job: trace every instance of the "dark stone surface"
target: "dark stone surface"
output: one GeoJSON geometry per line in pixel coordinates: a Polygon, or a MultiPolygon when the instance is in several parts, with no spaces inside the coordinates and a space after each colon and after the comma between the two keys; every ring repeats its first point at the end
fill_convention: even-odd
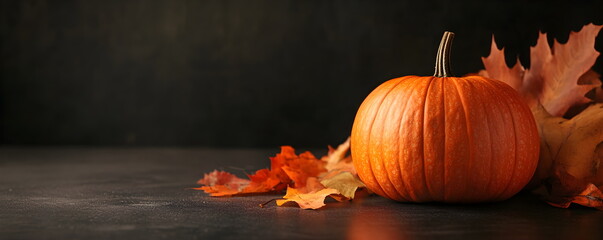
{"type": "Polygon", "coordinates": [[[268,165],[267,157],[272,155],[279,149],[261,150],[164,149],[122,149],[8,148],[0,148],[0,239],[411,239],[415,238],[452,239],[476,238],[481,239],[601,239],[602,233],[603,211],[577,207],[569,209],[553,208],[529,195],[521,195],[504,202],[472,205],[412,204],[397,203],[375,196],[348,203],[336,203],[322,210],[304,210],[294,207],[274,207],[261,208],[257,205],[278,195],[225,198],[210,198],[200,191],[189,190],[203,173],[219,168],[235,172],[251,171],[268,165]]]}

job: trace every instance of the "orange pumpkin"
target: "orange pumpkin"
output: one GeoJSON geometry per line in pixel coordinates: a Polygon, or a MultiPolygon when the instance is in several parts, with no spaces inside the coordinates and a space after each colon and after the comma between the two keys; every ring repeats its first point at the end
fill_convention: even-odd
{"type": "Polygon", "coordinates": [[[351,138],[351,151],[358,174],[369,189],[380,195],[397,201],[420,202],[432,201],[462,203],[504,200],[519,192],[529,181],[536,169],[539,151],[539,137],[533,115],[518,93],[503,82],[478,76],[456,77],[450,76],[449,62],[450,48],[454,33],[445,32],[436,59],[436,68],[434,76],[427,77],[409,76],[392,79],[377,87],[362,103],[357,113],[353,126],[351,138]]]}

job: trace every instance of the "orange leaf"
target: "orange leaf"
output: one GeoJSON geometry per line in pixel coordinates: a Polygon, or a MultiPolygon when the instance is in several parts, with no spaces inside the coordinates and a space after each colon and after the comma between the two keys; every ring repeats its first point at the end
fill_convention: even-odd
{"type": "Polygon", "coordinates": [[[295,187],[298,188],[304,187],[306,184],[306,180],[310,177],[318,177],[322,173],[326,172],[325,163],[315,157],[309,152],[305,152],[287,162],[287,165],[282,167],[282,169],[293,182],[295,187]]]}
{"type": "Polygon", "coordinates": [[[216,170],[209,174],[205,174],[204,178],[199,180],[197,183],[205,186],[193,189],[204,191],[212,196],[231,196],[257,193],[276,192],[284,190],[289,185],[295,185],[295,187],[305,187],[308,177],[317,177],[326,171],[324,162],[318,159],[309,152],[305,152],[297,156],[293,148],[289,146],[282,146],[281,152],[270,158],[271,162],[271,169],[261,169],[248,176],[250,180],[241,179],[232,174],[216,170]]]}
{"type": "Polygon", "coordinates": [[[213,186],[202,186],[197,188],[193,188],[193,189],[198,190],[202,190],[209,194],[210,194],[210,196],[218,197],[225,196],[231,196],[236,195],[241,193],[240,190],[234,189],[229,187],[225,185],[215,185],[213,186]]]}
{"type": "Polygon", "coordinates": [[[284,166],[290,161],[297,158],[298,157],[295,153],[295,149],[290,146],[282,146],[281,149],[281,153],[276,154],[276,156],[272,157],[270,157],[271,163],[271,171],[281,182],[286,183],[290,182],[291,180],[288,176],[283,170],[282,167],[284,166]]]}
{"type": "Polygon", "coordinates": [[[574,203],[588,207],[592,207],[603,210],[603,191],[595,185],[591,183],[587,183],[585,180],[577,178],[568,173],[563,169],[557,169],[555,178],[550,179],[545,186],[535,190],[536,193],[542,195],[547,201],[551,205],[556,207],[567,208],[573,203],[574,203]]]}
{"type": "Polygon", "coordinates": [[[357,189],[365,186],[358,178],[352,162],[351,156],[346,156],[350,148],[349,139],[335,149],[329,147],[328,155],[318,159],[308,151],[296,156],[294,148],[287,146],[281,147],[281,152],[270,158],[271,164],[271,169],[261,169],[252,174],[248,175],[249,180],[241,179],[230,173],[215,170],[211,173],[205,175],[203,179],[199,180],[198,184],[205,185],[195,189],[204,191],[212,196],[232,196],[281,191],[287,188],[287,192],[283,199],[277,200],[277,204],[280,206],[287,202],[296,202],[302,209],[316,209],[325,205],[324,200],[328,195],[338,201],[346,201],[354,198],[357,189]],[[327,189],[323,184],[329,185],[327,189]]]}
{"type": "Polygon", "coordinates": [[[209,174],[205,174],[203,178],[197,181],[197,184],[204,185],[214,186],[215,185],[225,185],[231,188],[236,189],[241,189],[249,184],[249,180],[239,178],[233,174],[227,172],[215,170],[209,174]]]}
{"type": "Polygon", "coordinates": [[[572,203],[576,203],[585,206],[590,207],[594,207],[598,209],[603,210],[603,193],[600,188],[597,187],[593,184],[588,184],[584,191],[583,190],[580,194],[576,195],[572,201],[572,203]]]}
{"type": "Polygon", "coordinates": [[[212,172],[204,175],[204,178],[197,181],[197,184],[206,185],[198,188],[192,188],[198,190],[202,190],[208,193],[212,196],[230,196],[238,193],[245,188],[250,184],[249,180],[239,178],[232,174],[227,172],[215,170],[212,172]]]}
{"type": "Polygon", "coordinates": [[[249,185],[240,192],[245,193],[262,193],[274,191],[279,191],[284,189],[286,185],[291,180],[287,180],[287,182],[282,182],[281,178],[276,175],[274,171],[271,171],[267,169],[263,169],[256,171],[256,173],[248,176],[251,181],[249,185]]]}

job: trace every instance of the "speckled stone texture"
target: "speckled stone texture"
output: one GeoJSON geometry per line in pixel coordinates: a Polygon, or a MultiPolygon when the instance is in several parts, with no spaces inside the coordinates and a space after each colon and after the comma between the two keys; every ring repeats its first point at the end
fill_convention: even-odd
{"type": "Polygon", "coordinates": [[[268,158],[279,150],[235,150],[154,148],[138,149],[115,148],[0,148],[0,239],[264,239],[405,239],[409,238],[454,239],[601,239],[602,233],[603,211],[577,207],[569,209],[560,209],[549,206],[530,195],[521,195],[504,202],[472,205],[404,204],[373,196],[348,203],[334,203],[322,210],[304,210],[294,207],[278,207],[271,205],[262,209],[257,205],[279,195],[262,195],[246,197],[212,198],[201,192],[190,189],[203,174],[217,168],[240,174],[268,166],[268,158]]]}

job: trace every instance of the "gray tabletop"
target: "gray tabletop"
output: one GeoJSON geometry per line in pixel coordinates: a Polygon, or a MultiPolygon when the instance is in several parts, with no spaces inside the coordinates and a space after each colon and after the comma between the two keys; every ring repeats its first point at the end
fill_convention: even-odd
{"type": "Polygon", "coordinates": [[[163,148],[130,149],[102,148],[20,148],[2,147],[0,153],[0,239],[386,239],[441,238],[450,239],[469,238],[492,239],[603,239],[603,211],[577,207],[566,209],[552,208],[529,194],[522,194],[504,202],[472,205],[422,204],[402,204],[375,196],[347,203],[334,203],[321,210],[304,210],[294,207],[257,207],[262,202],[280,195],[261,195],[245,197],[213,198],[199,191],[189,190],[204,173],[218,168],[240,174],[269,166],[267,156],[272,156],[279,149],[203,149],[163,148]]]}

